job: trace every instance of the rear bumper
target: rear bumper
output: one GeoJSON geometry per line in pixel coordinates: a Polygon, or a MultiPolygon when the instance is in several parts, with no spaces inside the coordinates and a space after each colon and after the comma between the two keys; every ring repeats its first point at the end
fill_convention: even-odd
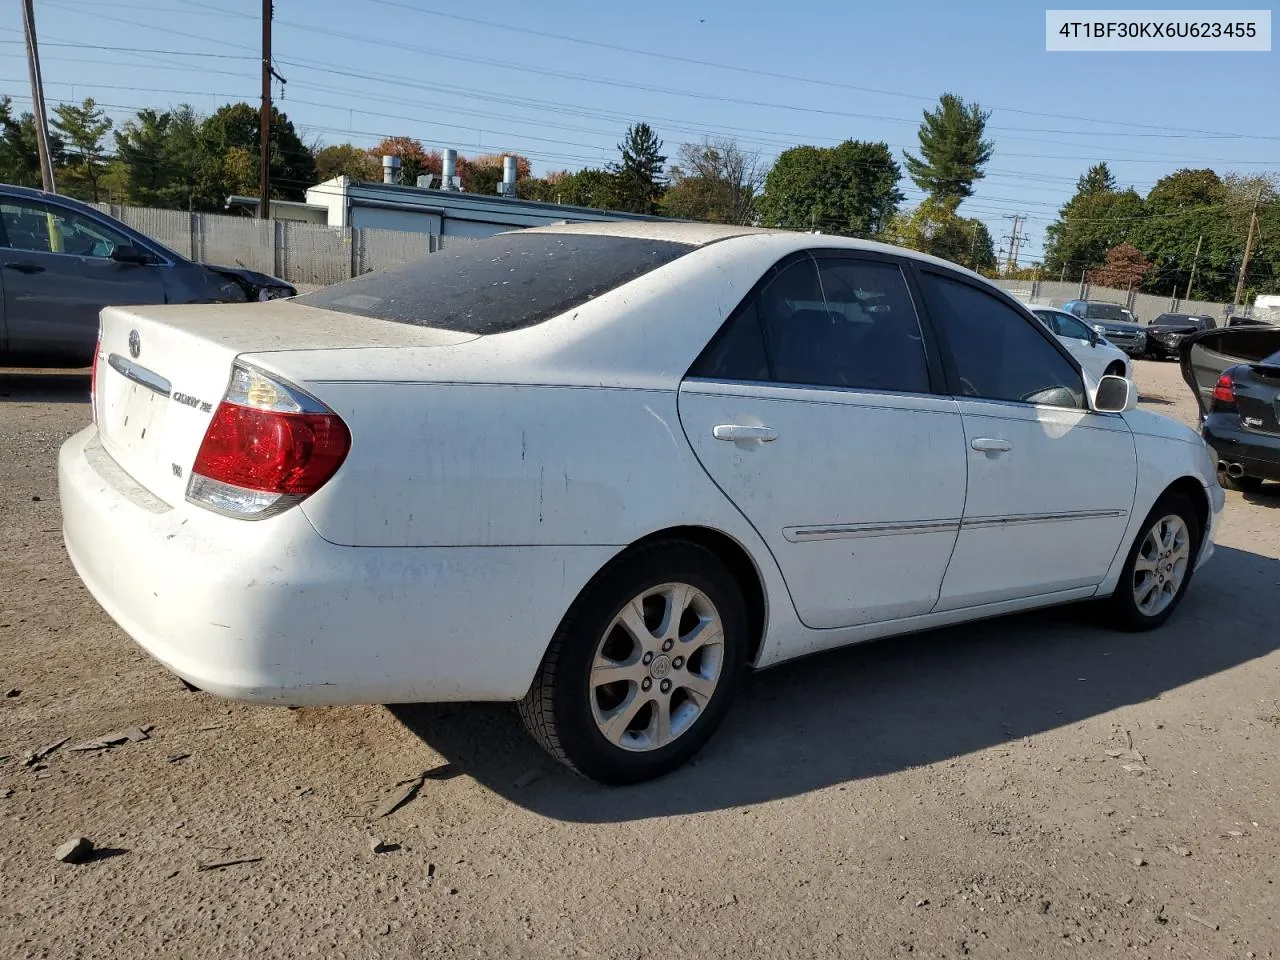
{"type": "Polygon", "coordinates": [[[1246,475],[1267,480],[1280,480],[1280,437],[1248,431],[1239,425],[1237,418],[1229,414],[1211,414],[1204,422],[1201,429],[1203,438],[1213,451],[1218,460],[1241,464],[1246,475]]]}
{"type": "Polygon", "coordinates": [[[582,586],[616,550],[608,547],[358,548],[328,544],[297,509],[263,521],[235,521],[186,504],[171,508],[139,486],[103,451],[92,426],[68,439],[59,455],[59,484],[66,548],[77,573],[104,610],[150,655],[192,685],[225,698],[283,704],[338,704],[457,700],[512,700],[523,696],[563,613],[582,586]]]}

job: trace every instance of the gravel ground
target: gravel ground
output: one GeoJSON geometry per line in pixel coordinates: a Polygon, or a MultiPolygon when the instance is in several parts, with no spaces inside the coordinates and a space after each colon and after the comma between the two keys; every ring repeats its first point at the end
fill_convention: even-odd
{"type": "MultiPolygon", "coordinates": [[[[5,957],[716,957],[1273,957],[1280,953],[1280,699],[1280,486],[1249,499],[1230,493],[1218,551],[1167,628],[1136,638],[1099,629],[1082,608],[1018,617],[823,655],[753,677],[729,722],[696,764],[663,781],[623,791],[600,788],[562,773],[525,739],[509,708],[486,706],[285,710],[234,705],[191,692],[135,648],[81,587],[62,551],[54,463],[59,442],[87,421],[87,379],[79,373],[0,374],[0,689],[0,810],[0,956],[5,957]],[[148,738],[99,751],[68,748],[114,731],[150,726],[148,738]],[[55,847],[82,834],[100,849],[87,864],[55,862],[55,847]],[[414,796],[387,817],[367,818],[378,805],[425,773],[414,796]],[[23,756],[66,738],[66,744],[29,767],[23,756]]],[[[1194,422],[1194,402],[1173,364],[1137,364],[1145,406],[1194,422]]]]}

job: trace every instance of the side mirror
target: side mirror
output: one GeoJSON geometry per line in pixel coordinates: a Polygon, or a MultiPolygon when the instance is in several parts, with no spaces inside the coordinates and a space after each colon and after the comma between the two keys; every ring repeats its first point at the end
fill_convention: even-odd
{"type": "Polygon", "coordinates": [[[117,244],[112,249],[109,259],[121,263],[139,265],[149,264],[153,261],[150,254],[130,244],[117,244]]]}
{"type": "Polygon", "coordinates": [[[1112,375],[1102,376],[1094,396],[1094,411],[1106,413],[1120,413],[1136,409],[1138,404],[1138,391],[1135,383],[1124,377],[1112,375]]]}

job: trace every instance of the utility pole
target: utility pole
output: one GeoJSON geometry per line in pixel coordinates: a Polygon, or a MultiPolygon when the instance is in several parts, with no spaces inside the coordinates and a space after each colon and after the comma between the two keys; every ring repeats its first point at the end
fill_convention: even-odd
{"type": "Polygon", "coordinates": [[[979,227],[981,221],[975,219],[972,231],[970,257],[970,269],[976,269],[976,240],[979,227]]]}
{"type": "Polygon", "coordinates": [[[262,50],[260,128],[260,165],[258,214],[260,219],[269,219],[270,215],[269,193],[270,189],[270,141],[272,58],[271,54],[273,5],[271,0],[263,0],[262,9],[262,50]]]}
{"type": "Polygon", "coordinates": [[[1020,234],[1020,223],[1027,218],[1023,215],[1005,215],[1004,219],[1012,219],[1011,233],[1008,237],[1009,241],[1008,255],[1006,259],[1006,275],[1017,266],[1018,250],[1024,238],[1020,234]]]}
{"type": "Polygon", "coordinates": [[[1259,186],[1252,210],[1244,255],[1240,270],[1233,303],[1233,314],[1243,298],[1245,281],[1252,250],[1253,241],[1258,218],[1257,213],[1265,184],[1259,186]]]}
{"type": "Polygon", "coordinates": [[[1198,237],[1190,275],[1184,300],[1191,300],[1191,295],[1192,287],[1194,280],[1203,237],[1201,233],[1198,237]]]}
{"type": "Polygon", "coordinates": [[[48,192],[56,192],[48,143],[47,119],[40,66],[33,6],[33,0],[23,0],[24,35],[28,60],[33,104],[33,116],[36,128],[37,144],[43,189],[48,192]]]}

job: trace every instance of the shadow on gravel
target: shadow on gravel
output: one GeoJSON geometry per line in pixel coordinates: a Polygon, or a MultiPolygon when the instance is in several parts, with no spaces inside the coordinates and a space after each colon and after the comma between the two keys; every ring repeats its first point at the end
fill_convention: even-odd
{"type": "Polygon", "coordinates": [[[1142,394],[1140,391],[1139,398],[1139,402],[1143,404],[1171,406],[1176,402],[1160,396],[1142,394]]]}
{"type": "Polygon", "coordinates": [[[0,402],[88,403],[91,383],[89,372],[26,372],[18,373],[6,372],[0,373],[0,402]]]}
{"type": "Polygon", "coordinates": [[[1162,629],[1138,635],[1117,633],[1097,625],[1090,607],[1076,606],[873,643],[813,657],[750,676],[729,719],[693,764],[662,780],[630,788],[603,788],[559,769],[524,734],[513,709],[504,705],[408,705],[389,708],[402,723],[461,771],[516,805],[565,821],[610,822],[723,809],[771,801],[846,782],[946,760],[1155,698],[1170,690],[1266,655],[1279,648],[1280,560],[1219,546],[1215,558],[1200,572],[1175,617],[1162,629]],[[531,770],[550,771],[530,784],[531,770]]]}
{"type": "Polygon", "coordinates": [[[1251,493],[1242,494],[1244,500],[1251,504],[1269,507],[1280,507],[1280,482],[1264,483],[1259,491],[1251,493]]]}

